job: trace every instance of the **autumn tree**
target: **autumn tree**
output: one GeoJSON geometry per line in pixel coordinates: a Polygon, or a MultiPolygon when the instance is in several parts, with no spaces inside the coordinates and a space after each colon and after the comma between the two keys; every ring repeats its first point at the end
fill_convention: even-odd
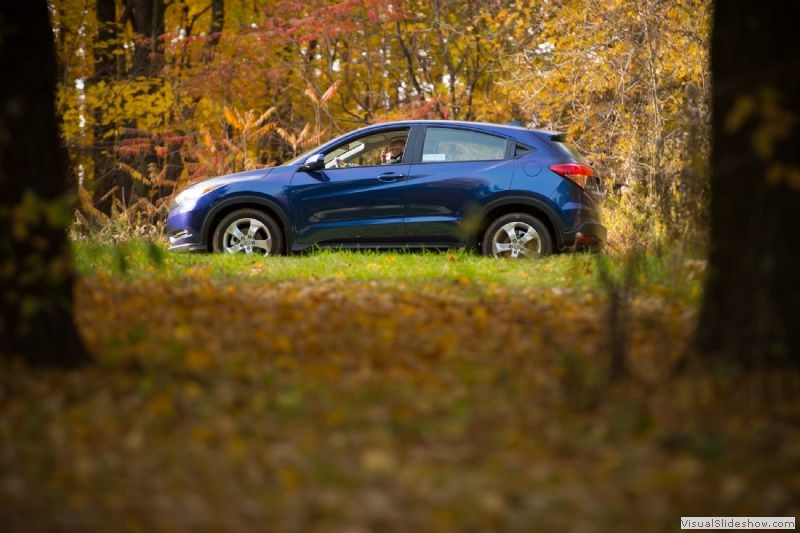
{"type": "Polygon", "coordinates": [[[775,6],[732,1],[716,3],[712,43],[713,109],[712,189],[709,272],[698,330],[698,345],[703,354],[738,362],[750,367],[781,366],[800,367],[800,288],[796,281],[800,268],[800,235],[794,227],[797,208],[800,204],[800,100],[800,60],[794,48],[787,44],[786,36],[792,34],[794,23],[790,17],[778,16],[775,6]]]}
{"type": "Polygon", "coordinates": [[[64,136],[79,175],[81,196],[108,215],[130,214],[143,205],[152,221],[163,221],[170,194],[187,182],[243,169],[276,164],[315,144],[362,125],[394,119],[445,118],[519,124],[567,132],[609,182],[626,186],[605,205],[614,246],[625,249],[629,240],[670,242],[704,236],[707,199],[708,103],[707,54],[710,0],[567,0],[562,2],[459,0],[383,2],[379,0],[291,0],[244,2],[216,0],[101,0],[88,4],[80,0],[52,1],[62,75],[59,90],[59,110],[64,119],[64,136]],[[254,136],[246,120],[230,120],[233,116],[256,120],[270,110],[269,127],[254,136]]]}
{"type": "Polygon", "coordinates": [[[708,193],[704,164],[708,151],[708,114],[707,51],[710,16],[710,0],[675,0],[670,2],[619,0],[574,0],[539,5],[534,17],[538,20],[533,44],[514,56],[515,66],[497,83],[506,91],[523,124],[565,132],[584,151],[605,180],[610,193],[604,208],[612,246],[620,250],[650,246],[654,243],[693,242],[704,239],[708,193]]]}
{"type": "Polygon", "coordinates": [[[0,87],[0,250],[0,291],[3,301],[0,317],[0,351],[5,356],[20,356],[30,364],[72,367],[84,362],[87,357],[73,318],[73,284],[71,258],[65,230],[69,220],[66,198],[67,168],[65,154],[59,135],[54,105],[57,69],[47,2],[4,3],[0,9],[0,71],[14,74],[5,77],[0,87]]]}

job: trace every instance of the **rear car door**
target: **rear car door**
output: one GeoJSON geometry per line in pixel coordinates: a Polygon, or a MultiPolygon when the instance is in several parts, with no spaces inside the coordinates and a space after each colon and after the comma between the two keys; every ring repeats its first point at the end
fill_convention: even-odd
{"type": "Polygon", "coordinates": [[[444,244],[463,243],[477,230],[479,210],[491,195],[509,190],[514,170],[513,150],[515,144],[503,137],[484,131],[462,127],[451,127],[429,126],[424,129],[420,153],[410,168],[405,192],[406,214],[406,239],[411,242],[440,243],[444,244]]]}

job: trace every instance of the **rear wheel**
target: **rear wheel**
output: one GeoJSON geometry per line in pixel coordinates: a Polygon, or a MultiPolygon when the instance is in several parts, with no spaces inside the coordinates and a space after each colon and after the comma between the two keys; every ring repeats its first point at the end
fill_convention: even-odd
{"type": "Polygon", "coordinates": [[[284,246],[283,237],[280,227],[272,217],[260,211],[253,209],[242,209],[233,212],[224,217],[217,226],[213,234],[212,247],[214,252],[235,254],[239,253],[246,254],[273,255],[282,254],[284,246]]]}
{"type": "Polygon", "coordinates": [[[482,252],[487,255],[499,258],[524,259],[530,259],[547,255],[552,253],[552,240],[548,229],[539,219],[524,213],[511,213],[500,217],[490,224],[484,234],[482,242],[482,252]]]}

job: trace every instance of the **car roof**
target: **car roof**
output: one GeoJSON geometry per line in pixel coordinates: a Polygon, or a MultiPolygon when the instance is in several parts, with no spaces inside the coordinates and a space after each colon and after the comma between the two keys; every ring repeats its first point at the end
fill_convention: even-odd
{"type": "Polygon", "coordinates": [[[507,124],[501,124],[482,122],[426,119],[427,120],[407,120],[376,123],[362,128],[357,131],[368,130],[373,128],[394,127],[392,126],[403,127],[418,126],[422,125],[429,126],[447,126],[484,129],[515,137],[522,133],[528,134],[532,133],[536,133],[545,138],[550,138],[560,134],[560,132],[548,130],[537,129],[533,129],[507,124]]]}
{"type": "Polygon", "coordinates": [[[512,138],[524,144],[534,144],[533,137],[541,142],[548,143],[562,133],[555,131],[525,128],[508,124],[504,125],[482,122],[429,119],[418,120],[409,120],[381,122],[365,126],[348,132],[328,141],[308,152],[290,161],[294,161],[313,153],[319,153],[328,149],[337,143],[349,140],[373,131],[379,131],[387,128],[398,127],[427,126],[447,126],[477,129],[512,138]]]}

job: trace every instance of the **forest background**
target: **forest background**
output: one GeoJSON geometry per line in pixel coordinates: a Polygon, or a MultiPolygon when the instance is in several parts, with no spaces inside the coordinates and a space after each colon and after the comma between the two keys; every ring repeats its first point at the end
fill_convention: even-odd
{"type": "Polygon", "coordinates": [[[711,3],[702,0],[646,1],[605,0],[576,2],[451,0],[383,2],[374,0],[317,1],[163,0],[55,0],[51,6],[60,70],[58,109],[74,172],[73,185],[80,199],[76,233],[160,235],[171,196],[188,182],[228,173],[278,164],[321,142],[366,124],[397,119],[429,118],[489,121],[567,132],[603,177],[608,196],[605,208],[611,249],[622,251],[667,242],[704,246],[707,225],[709,126],[708,46],[711,3]]]}
{"type": "Polygon", "coordinates": [[[429,531],[501,530],[672,531],[682,516],[797,516],[800,499],[800,382],[797,378],[796,250],[800,248],[793,218],[797,201],[797,64],[788,45],[791,19],[776,19],[774,7],[717,2],[712,33],[708,1],[427,2],[276,2],[217,0],[61,0],[37,5],[41,32],[2,33],[13,76],[1,87],[28,110],[2,104],[0,162],[4,221],[0,353],[0,522],[9,530],[122,530],[429,531]],[[481,120],[566,131],[600,172],[607,192],[608,254],[561,254],[529,262],[498,261],[463,251],[430,254],[327,251],[284,257],[165,253],[162,229],[171,196],[188,182],[230,172],[273,165],[338,134],[372,122],[421,117],[481,120]],[[57,110],[71,162],[71,217],[63,217],[51,91],[26,99],[55,69],[48,38],[54,34],[59,58],[57,110]],[[47,110],[50,137],[40,134],[39,110],[47,110]],[[713,132],[709,131],[710,84],[714,86],[713,132]],[[66,219],[72,218],[72,242],[65,241],[66,219]],[[21,54],[50,60],[44,67],[21,54]],[[710,37],[714,83],[709,84],[710,37]]]}

